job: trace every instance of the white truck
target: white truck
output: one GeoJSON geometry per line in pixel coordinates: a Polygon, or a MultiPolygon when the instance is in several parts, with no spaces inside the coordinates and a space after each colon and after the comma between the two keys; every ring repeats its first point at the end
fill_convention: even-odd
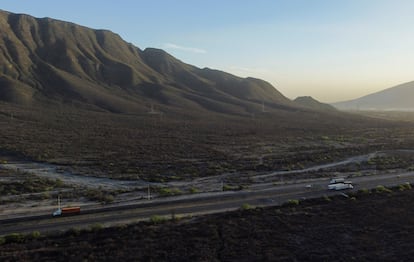
{"type": "Polygon", "coordinates": [[[329,190],[338,190],[353,189],[353,185],[350,183],[336,183],[332,184],[329,184],[328,187],[329,190]]]}
{"type": "Polygon", "coordinates": [[[343,183],[345,182],[345,178],[341,178],[343,177],[339,178],[333,178],[330,180],[330,184],[343,183]]]}

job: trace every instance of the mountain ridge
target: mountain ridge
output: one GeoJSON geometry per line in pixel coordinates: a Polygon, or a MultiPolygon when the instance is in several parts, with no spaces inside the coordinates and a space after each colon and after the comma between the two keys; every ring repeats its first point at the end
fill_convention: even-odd
{"type": "Polygon", "coordinates": [[[384,110],[407,111],[414,111],[414,103],[411,101],[414,96],[414,81],[410,81],[405,83],[394,86],[359,98],[335,103],[331,104],[339,109],[344,110],[384,110]]]}
{"type": "Polygon", "coordinates": [[[0,24],[3,29],[0,35],[0,81],[2,92],[0,99],[7,102],[26,104],[38,104],[48,100],[58,103],[67,103],[75,101],[81,105],[114,112],[147,112],[149,104],[157,104],[165,110],[189,110],[230,114],[247,114],[260,108],[263,102],[271,108],[283,107],[292,110],[297,106],[267,82],[253,78],[242,78],[217,70],[197,67],[184,63],[161,49],[147,48],[143,50],[123,40],[119,35],[107,30],[96,30],[68,22],[47,18],[35,18],[29,15],[0,11],[0,24]]]}
{"type": "Polygon", "coordinates": [[[337,109],[336,108],[328,104],[319,102],[312,97],[310,96],[300,96],[293,100],[296,104],[300,105],[307,108],[320,111],[334,111],[337,109]]]}

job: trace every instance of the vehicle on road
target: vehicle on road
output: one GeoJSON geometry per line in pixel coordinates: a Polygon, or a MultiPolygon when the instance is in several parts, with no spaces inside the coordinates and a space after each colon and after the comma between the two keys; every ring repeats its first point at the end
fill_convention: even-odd
{"type": "Polygon", "coordinates": [[[348,183],[336,183],[334,184],[329,184],[328,187],[329,190],[339,190],[352,189],[353,187],[353,185],[348,183]]]}
{"type": "Polygon", "coordinates": [[[63,207],[62,209],[61,205],[60,196],[58,196],[57,200],[58,206],[57,210],[55,210],[52,214],[54,217],[57,216],[75,215],[80,213],[80,208],[79,206],[73,207],[63,207]]]}
{"type": "Polygon", "coordinates": [[[59,208],[55,211],[53,212],[53,216],[60,216],[71,215],[75,215],[80,213],[80,207],[62,207],[64,208],[59,208]]]}
{"type": "Polygon", "coordinates": [[[333,178],[330,180],[330,184],[344,183],[345,182],[345,178],[339,177],[341,178],[333,178]]]}

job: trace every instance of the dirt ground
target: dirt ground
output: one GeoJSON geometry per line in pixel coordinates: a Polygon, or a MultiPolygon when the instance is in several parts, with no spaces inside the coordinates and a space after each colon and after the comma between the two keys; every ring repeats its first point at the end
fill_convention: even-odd
{"type": "Polygon", "coordinates": [[[0,248],[0,261],[33,261],[44,260],[66,261],[95,260],[112,261],[121,260],[130,261],[317,261],[410,261],[414,254],[414,210],[412,206],[414,199],[414,191],[394,189],[393,193],[361,192],[349,198],[339,197],[302,201],[298,205],[288,204],[280,207],[249,209],[189,219],[177,219],[159,223],[154,222],[144,222],[133,225],[101,229],[97,227],[84,231],[72,230],[62,235],[46,236],[28,236],[22,239],[7,240],[0,248]]]}

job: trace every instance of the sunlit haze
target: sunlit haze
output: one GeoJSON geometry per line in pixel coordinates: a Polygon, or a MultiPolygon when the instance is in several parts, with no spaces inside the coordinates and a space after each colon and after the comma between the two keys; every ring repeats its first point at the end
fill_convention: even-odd
{"type": "Polygon", "coordinates": [[[133,0],[111,1],[107,0],[95,1],[58,1],[44,0],[33,2],[22,0],[0,0],[0,8],[6,11],[29,14],[38,17],[50,17],[83,25],[96,29],[107,29],[119,34],[123,38],[142,49],[149,47],[162,48],[184,62],[201,67],[208,67],[225,71],[241,76],[250,76],[263,79],[271,83],[287,97],[310,96],[324,102],[333,102],[355,98],[409,81],[413,81],[414,55],[413,49],[414,45],[414,0],[267,0],[251,1],[229,0],[193,1],[195,0],[163,1],[157,0],[149,1],[133,0]]]}

